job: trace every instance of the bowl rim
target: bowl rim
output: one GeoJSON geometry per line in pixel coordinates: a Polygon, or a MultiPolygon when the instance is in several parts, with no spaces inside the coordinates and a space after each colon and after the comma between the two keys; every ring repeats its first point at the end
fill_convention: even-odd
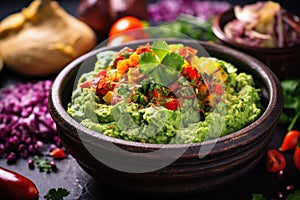
{"type": "MultiPolygon", "coordinates": [[[[249,136],[257,126],[258,123],[261,133],[265,133],[271,127],[275,124],[283,108],[283,93],[278,79],[266,65],[249,55],[234,49],[222,45],[204,41],[195,41],[200,44],[209,47],[214,50],[229,55],[236,57],[242,57],[245,62],[251,62],[256,70],[259,72],[269,91],[269,100],[261,116],[253,122],[241,129],[227,135],[197,143],[175,144],[155,144],[129,141],[104,135],[104,134],[94,131],[83,126],[70,116],[62,105],[62,99],[59,97],[62,92],[64,84],[69,74],[76,69],[81,62],[87,58],[93,56],[102,51],[110,50],[112,47],[102,47],[91,51],[79,57],[65,67],[61,71],[54,80],[52,86],[49,96],[49,100],[50,114],[53,115],[59,115],[61,120],[63,120],[77,130],[77,132],[84,133],[101,140],[123,146],[129,146],[139,148],[162,149],[166,149],[189,148],[198,147],[202,145],[209,145],[212,143],[218,144],[222,142],[230,142],[232,140],[237,140],[241,138],[249,136]],[[274,110],[276,106],[278,109],[274,110]],[[276,104],[277,101],[280,104],[276,104]]],[[[121,49],[123,47],[134,44],[144,44],[148,42],[153,42],[155,38],[153,39],[144,39],[126,43],[126,44],[113,47],[121,49]]],[[[159,38],[167,42],[182,43],[187,43],[194,40],[187,39],[159,38]]],[[[249,140],[254,140],[260,135],[256,135],[249,140]]]]}
{"type": "MultiPolygon", "coordinates": [[[[214,16],[212,20],[212,30],[216,37],[223,42],[231,46],[244,49],[248,51],[254,52],[255,51],[264,53],[268,52],[269,53],[277,54],[281,54],[285,52],[292,52],[296,50],[299,51],[300,49],[300,45],[293,46],[287,47],[259,47],[249,46],[239,43],[232,39],[228,38],[223,30],[224,26],[221,26],[220,22],[223,17],[227,15],[229,15],[235,11],[233,11],[234,7],[235,6],[231,6],[231,7],[220,13],[214,16]]],[[[233,14],[233,18],[231,18],[224,24],[226,24],[232,19],[236,19],[235,15],[233,14]]]]}

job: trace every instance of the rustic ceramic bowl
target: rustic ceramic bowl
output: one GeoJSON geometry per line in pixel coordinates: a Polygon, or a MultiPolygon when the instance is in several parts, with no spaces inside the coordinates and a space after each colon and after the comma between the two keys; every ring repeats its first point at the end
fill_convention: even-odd
{"type": "Polygon", "coordinates": [[[223,44],[241,51],[253,56],[261,61],[270,68],[280,79],[292,77],[299,78],[300,76],[300,69],[299,71],[300,63],[300,46],[289,47],[279,48],[269,48],[253,47],[244,45],[234,41],[233,39],[228,38],[225,34],[223,30],[225,25],[232,20],[236,18],[235,17],[233,9],[232,8],[216,16],[213,20],[212,30],[217,38],[219,43],[223,44]]]}
{"type": "MultiPolygon", "coordinates": [[[[82,62],[87,58],[93,58],[99,52],[110,49],[120,50],[127,45],[108,48],[97,49],[77,59],[62,70],[54,82],[49,98],[49,105],[50,113],[57,125],[57,131],[64,145],[68,151],[77,161],[82,168],[101,183],[110,187],[142,194],[156,194],[160,195],[167,194],[190,194],[210,190],[239,178],[257,165],[273,137],[277,122],[283,107],[283,96],[280,83],[271,70],[259,61],[241,52],[219,45],[198,41],[210,55],[234,64],[239,70],[254,75],[257,86],[262,89],[262,104],[265,110],[259,119],[242,129],[226,136],[200,143],[190,144],[149,144],[126,141],[106,136],[85,128],[73,119],[66,111],[72,93],[76,75],[82,62]],[[145,160],[141,165],[154,165],[167,158],[174,157],[175,152],[183,150],[183,154],[170,164],[160,169],[153,171],[138,173],[130,173],[115,169],[97,160],[83,144],[88,144],[89,148],[98,154],[107,155],[118,164],[118,158],[122,158],[122,154],[115,150],[110,144],[113,144],[127,152],[133,152],[129,158],[126,154],[127,163],[137,159],[145,160]],[[200,147],[208,147],[214,143],[213,149],[203,158],[199,158],[200,147]],[[164,150],[164,155],[156,156],[147,153],[159,150],[164,150]]],[[[189,40],[165,40],[169,43],[182,43],[190,46],[194,44],[189,40]]],[[[134,48],[149,41],[143,40],[128,45],[134,48]]]]}

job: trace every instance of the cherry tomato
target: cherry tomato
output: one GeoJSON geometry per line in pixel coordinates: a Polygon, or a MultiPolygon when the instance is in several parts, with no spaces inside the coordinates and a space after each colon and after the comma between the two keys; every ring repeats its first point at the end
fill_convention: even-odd
{"type": "Polygon", "coordinates": [[[300,171],[300,147],[297,145],[296,145],[293,156],[293,161],[296,168],[300,171]]]}
{"type": "Polygon", "coordinates": [[[134,29],[141,28],[143,28],[143,24],[142,21],[137,18],[130,16],[126,16],[117,20],[111,27],[109,33],[109,37],[120,34],[120,33],[134,29]]]}
{"type": "Polygon", "coordinates": [[[120,34],[122,35],[117,35],[119,36],[109,38],[107,46],[115,46],[123,44],[128,42],[133,41],[136,39],[134,36],[127,34],[120,34]]]}
{"type": "MultiPolygon", "coordinates": [[[[270,149],[267,151],[266,160],[266,169],[267,171],[272,173],[279,172],[281,170],[285,169],[286,165],[286,161],[284,156],[280,152],[275,149],[270,149]]],[[[300,161],[300,158],[299,159],[300,161]]]]}
{"type": "Polygon", "coordinates": [[[300,132],[296,130],[292,130],[287,132],[281,145],[279,148],[280,151],[284,151],[291,150],[295,148],[297,146],[300,135],[300,132]]]}

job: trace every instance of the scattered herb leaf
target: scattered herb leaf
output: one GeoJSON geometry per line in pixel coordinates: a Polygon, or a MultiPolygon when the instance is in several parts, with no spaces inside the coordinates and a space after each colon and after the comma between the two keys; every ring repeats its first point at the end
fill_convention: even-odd
{"type": "Polygon", "coordinates": [[[63,188],[59,188],[56,190],[55,188],[51,188],[44,196],[45,199],[48,200],[64,200],[62,199],[70,194],[70,193],[67,189],[63,188]]]}
{"type": "Polygon", "coordinates": [[[252,200],[265,200],[265,199],[262,194],[253,194],[252,196],[252,200]]]}
{"type": "Polygon", "coordinates": [[[34,158],[33,158],[35,163],[36,163],[38,168],[40,171],[41,172],[45,172],[50,173],[52,170],[51,163],[50,165],[50,160],[46,158],[42,158],[44,159],[37,157],[39,156],[34,156],[34,158]]]}
{"type": "Polygon", "coordinates": [[[300,190],[297,190],[287,196],[286,199],[287,200],[300,200],[300,190]]]}
{"type": "Polygon", "coordinates": [[[284,108],[279,121],[280,124],[288,125],[288,130],[292,130],[297,122],[299,121],[300,115],[300,79],[287,79],[281,81],[281,85],[284,93],[284,108]]]}

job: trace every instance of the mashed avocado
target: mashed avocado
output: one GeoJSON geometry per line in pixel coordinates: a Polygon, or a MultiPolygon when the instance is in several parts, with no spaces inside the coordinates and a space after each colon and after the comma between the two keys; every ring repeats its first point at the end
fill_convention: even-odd
{"type": "Polygon", "coordinates": [[[77,87],[73,92],[67,111],[71,116],[84,126],[88,128],[109,136],[126,140],[148,143],[166,144],[171,143],[191,143],[200,142],[229,134],[246,126],[258,118],[262,112],[260,101],[260,90],[256,89],[252,76],[244,73],[238,73],[236,67],[231,64],[216,58],[197,57],[197,50],[180,44],[174,44],[170,45],[163,41],[156,41],[152,45],[147,44],[136,49],[125,48],[117,52],[110,51],[102,52],[97,55],[98,60],[95,65],[94,71],[83,74],[79,80],[77,87]]]}

